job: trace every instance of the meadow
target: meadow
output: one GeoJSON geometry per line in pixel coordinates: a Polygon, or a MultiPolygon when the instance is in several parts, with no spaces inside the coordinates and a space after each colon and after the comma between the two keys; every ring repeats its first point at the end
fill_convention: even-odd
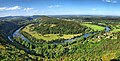
{"type": "Polygon", "coordinates": [[[95,31],[101,31],[105,29],[104,27],[92,24],[88,23],[84,23],[81,25],[86,26],[94,30],[95,31]]]}

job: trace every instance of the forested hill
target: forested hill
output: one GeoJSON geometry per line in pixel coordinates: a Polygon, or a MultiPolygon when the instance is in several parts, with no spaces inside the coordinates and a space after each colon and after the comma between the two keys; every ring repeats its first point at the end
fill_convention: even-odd
{"type": "Polygon", "coordinates": [[[74,21],[69,21],[61,20],[54,18],[46,17],[42,17],[41,20],[42,20],[38,25],[38,23],[32,26],[35,28],[32,30],[42,34],[44,33],[47,34],[77,34],[82,32],[86,30],[84,29],[88,28],[84,26],[79,25],[81,24],[74,21]]]}
{"type": "Polygon", "coordinates": [[[7,36],[11,34],[11,33],[19,27],[26,24],[30,22],[30,21],[22,18],[18,18],[6,20],[8,18],[3,19],[6,21],[0,21],[0,42],[3,43],[1,42],[6,42],[7,38],[7,36]]]}

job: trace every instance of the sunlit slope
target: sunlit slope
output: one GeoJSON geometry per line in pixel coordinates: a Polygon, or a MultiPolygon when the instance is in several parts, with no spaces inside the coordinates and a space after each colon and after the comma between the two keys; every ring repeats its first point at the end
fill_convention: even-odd
{"type": "Polygon", "coordinates": [[[96,25],[85,23],[81,24],[83,25],[91,28],[95,31],[101,31],[105,29],[104,27],[96,25]]]}

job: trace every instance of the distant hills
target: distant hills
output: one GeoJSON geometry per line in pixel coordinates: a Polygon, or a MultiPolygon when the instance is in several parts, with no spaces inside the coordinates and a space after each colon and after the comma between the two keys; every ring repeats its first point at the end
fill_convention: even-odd
{"type": "Polygon", "coordinates": [[[0,17],[0,21],[8,21],[14,19],[20,19],[31,20],[41,17],[41,15],[35,15],[31,16],[12,16],[0,17]]]}
{"type": "MultiPolygon", "coordinates": [[[[98,19],[98,21],[100,17],[102,20],[114,20],[112,19],[117,20],[119,20],[120,18],[120,16],[112,16],[98,15],[48,15],[46,16],[57,18],[61,18],[61,19],[65,18],[63,19],[68,18],[74,19],[72,18],[77,19],[83,19],[84,17],[84,21],[87,17],[87,19],[90,18],[98,19]]],[[[0,17],[0,21],[8,21],[14,19],[18,19],[31,20],[42,17],[46,17],[43,15],[34,15],[32,16],[12,16],[0,17]]]]}

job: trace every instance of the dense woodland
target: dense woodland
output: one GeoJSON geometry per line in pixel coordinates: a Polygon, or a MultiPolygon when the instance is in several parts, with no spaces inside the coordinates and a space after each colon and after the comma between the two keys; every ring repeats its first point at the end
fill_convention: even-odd
{"type": "Polygon", "coordinates": [[[80,24],[73,21],[69,21],[57,20],[51,20],[47,19],[49,20],[45,20],[40,23],[40,25],[37,24],[33,26],[36,27],[32,30],[35,31],[39,32],[37,33],[46,34],[77,34],[82,32],[86,30],[87,27],[83,26],[80,25],[80,24]],[[53,26],[52,27],[52,25],[53,25],[53,26]]]}
{"type": "MultiPolygon", "coordinates": [[[[106,33],[105,31],[97,32],[97,33],[90,36],[86,38],[80,37],[82,38],[76,39],[76,41],[70,43],[58,44],[46,44],[48,43],[39,44],[29,43],[25,41],[20,38],[14,38],[14,39],[19,45],[18,46],[11,42],[7,39],[7,36],[10,35],[17,29],[21,26],[27,25],[28,24],[32,22],[32,23],[39,24],[40,21],[42,23],[41,26],[36,25],[36,28],[33,30],[40,32],[40,31],[44,31],[48,30],[48,29],[52,31],[54,30],[56,32],[44,32],[47,33],[54,33],[52,34],[59,33],[63,33],[65,32],[66,34],[70,32],[71,34],[73,34],[77,32],[72,31],[74,30],[73,29],[81,30],[77,33],[78,33],[84,31],[86,27],[80,26],[78,23],[74,22],[66,21],[62,21],[58,23],[59,20],[57,19],[46,18],[44,15],[43,17],[36,20],[31,21],[27,20],[14,19],[7,21],[1,21],[0,24],[0,60],[6,61],[10,60],[11,61],[46,61],[50,60],[55,61],[68,61],[72,60],[77,61],[103,61],[108,60],[106,61],[113,60],[120,60],[120,32],[108,32],[106,33]],[[56,27],[51,29],[50,27],[49,29],[49,25],[45,26],[43,25],[45,24],[56,24],[59,28],[63,28],[62,32],[58,30],[61,30],[56,28],[56,27]],[[29,49],[32,53],[27,52],[23,49],[20,48],[20,47],[29,49]],[[49,19],[51,19],[50,21],[46,21],[49,19]],[[68,30],[69,32],[68,32],[64,30],[68,30]],[[53,22],[51,21],[52,19],[53,21],[53,22]],[[71,27],[68,26],[71,25],[71,27]],[[65,29],[66,28],[68,29],[65,29]],[[72,29],[69,29],[70,28],[72,29]],[[81,29],[78,29],[79,28],[81,29]]],[[[120,27],[117,25],[120,25],[119,20],[120,22],[120,20],[115,18],[116,21],[119,21],[116,23],[115,24],[114,19],[109,21],[109,19],[107,20],[102,19],[98,21],[105,20],[101,22],[104,23],[112,29],[111,31],[115,29],[120,29],[120,27]],[[111,21],[112,23],[109,22],[111,21]]],[[[86,19],[85,23],[87,21],[91,22],[89,21],[95,22],[94,21],[96,20],[92,21],[92,19],[91,17],[90,19],[86,19]]],[[[74,18],[75,17],[71,18],[74,19],[74,18]]],[[[107,19],[106,17],[105,19],[107,19]]],[[[78,21],[80,21],[81,19],[78,21]]]]}

